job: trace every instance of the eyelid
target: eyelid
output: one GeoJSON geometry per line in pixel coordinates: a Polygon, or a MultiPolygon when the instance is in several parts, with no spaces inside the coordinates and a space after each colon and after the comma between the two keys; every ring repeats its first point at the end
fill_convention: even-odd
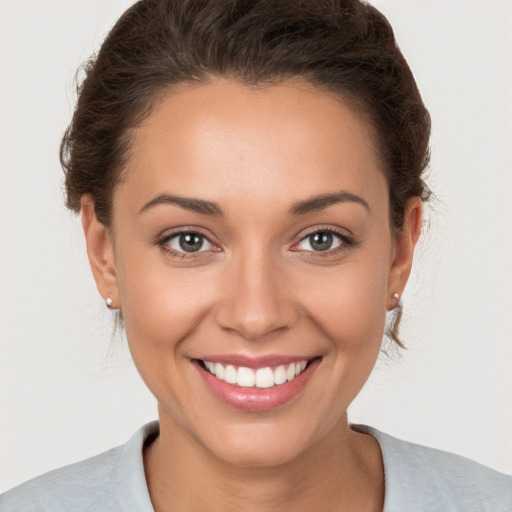
{"type": "Polygon", "coordinates": [[[200,233],[190,232],[184,233],[177,233],[166,238],[164,243],[170,247],[173,250],[179,253],[190,255],[211,250],[212,243],[207,237],[200,233]],[[191,251],[189,252],[182,249],[180,247],[171,245],[171,242],[178,241],[182,235],[191,235],[200,237],[204,241],[200,248],[196,251],[191,251]]]}
{"type": "Polygon", "coordinates": [[[330,254],[348,247],[356,245],[356,243],[352,236],[345,233],[339,228],[331,226],[319,226],[317,225],[302,232],[298,241],[292,245],[291,250],[298,252],[303,251],[301,252],[314,253],[320,255],[324,254],[325,255],[330,254]],[[315,251],[300,249],[297,248],[298,245],[312,235],[317,233],[328,233],[333,235],[341,240],[341,244],[337,247],[323,251],[315,251]]]}
{"type": "MultiPolygon", "coordinates": [[[[197,257],[209,252],[222,252],[222,248],[217,243],[213,242],[208,234],[204,233],[204,229],[196,226],[183,226],[178,228],[174,228],[163,235],[159,235],[155,240],[155,244],[159,246],[164,250],[178,257],[197,257]],[[171,247],[167,242],[172,239],[184,234],[196,234],[204,238],[214,248],[203,249],[202,247],[199,251],[193,252],[189,252],[171,247]]],[[[310,253],[315,255],[329,255],[357,244],[352,235],[348,235],[340,228],[328,225],[324,226],[320,225],[316,225],[305,230],[300,235],[299,240],[292,245],[291,250],[295,252],[301,252],[310,253]],[[315,233],[329,233],[340,239],[341,243],[337,247],[323,251],[306,250],[297,248],[300,243],[315,233]]]]}
{"type": "Polygon", "coordinates": [[[169,231],[163,232],[166,234],[159,235],[156,239],[154,243],[172,255],[183,257],[195,257],[211,251],[214,252],[222,251],[217,243],[212,242],[211,237],[206,234],[203,229],[195,226],[182,226],[184,227],[175,228],[169,231]],[[212,246],[206,250],[202,247],[199,251],[189,252],[170,246],[168,242],[174,238],[176,238],[185,234],[193,234],[198,235],[203,238],[206,242],[212,246]]]}

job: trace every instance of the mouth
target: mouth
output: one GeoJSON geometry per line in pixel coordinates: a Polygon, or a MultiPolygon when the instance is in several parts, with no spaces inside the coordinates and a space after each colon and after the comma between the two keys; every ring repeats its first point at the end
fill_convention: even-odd
{"type": "Polygon", "coordinates": [[[193,359],[192,362],[199,372],[203,381],[212,393],[224,403],[234,408],[252,411],[262,411],[271,410],[281,406],[295,398],[304,388],[315,370],[321,362],[322,357],[302,358],[286,358],[276,361],[276,359],[245,360],[242,358],[225,356],[205,359],[193,359]]]}
{"type": "Polygon", "coordinates": [[[230,364],[225,364],[204,360],[199,360],[199,364],[207,371],[218,379],[225,382],[241,387],[265,389],[284,384],[293,380],[301,374],[306,368],[310,361],[305,360],[283,364],[273,368],[269,366],[262,367],[254,369],[244,366],[237,366],[230,364]]]}

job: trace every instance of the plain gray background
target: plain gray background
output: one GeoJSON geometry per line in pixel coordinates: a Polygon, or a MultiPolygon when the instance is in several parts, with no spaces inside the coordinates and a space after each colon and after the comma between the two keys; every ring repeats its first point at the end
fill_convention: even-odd
{"type": "MultiPolygon", "coordinates": [[[[431,186],[439,197],[426,239],[417,252],[416,268],[406,291],[403,336],[409,347],[402,358],[382,359],[366,387],[351,409],[350,420],[372,425],[399,437],[459,453],[506,472],[512,473],[512,191],[511,165],[512,115],[512,2],[508,0],[380,0],[372,2],[389,17],[433,117],[431,186]]],[[[122,443],[144,422],[156,417],[155,402],[134,370],[121,337],[111,341],[113,322],[94,286],[87,263],[79,220],[63,208],[62,175],[58,160],[59,140],[70,118],[74,101],[73,78],[75,69],[96,48],[115,19],[132,1],[126,0],[0,0],[0,343],[0,492],[44,471],[81,459],[122,443]]]]}

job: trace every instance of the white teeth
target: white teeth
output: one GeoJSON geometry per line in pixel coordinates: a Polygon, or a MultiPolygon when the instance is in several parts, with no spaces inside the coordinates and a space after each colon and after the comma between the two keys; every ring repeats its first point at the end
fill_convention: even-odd
{"type": "Polygon", "coordinates": [[[287,380],[286,375],[286,371],[285,367],[281,364],[274,372],[274,381],[275,385],[279,385],[284,383],[287,380]]]}
{"type": "Polygon", "coordinates": [[[215,366],[215,374],[219,379],[224,380],[224,367],[219,363],[215,363],[214,368],[215,366]]]}
{"type": "Polygon", "coordinates": [[[286,377],[288,381],[292,380],[295,376],[295,364],[293,363],[291,363],[288,367],[286,371],[286,377]]]}
{"type": "Polygon", "coordinates": [[[237,381],[237,371],[235,367],[231,365],[227,365],[225,371],[224,376],[224,380],[229,383],[234,385],[237,381]]]}
{"type": "Polygon", "coordinates": [[[268,388],[274,386],[274,376],[273,371],[269,368],[259,368],[256,373],[256,387],[261,388],[268,388]]]}
{"type": "Polygon", "coordinates": [[[237,384],[242,387],[254,387],[255,383],[255,374],[253,370],[249,368],[243,367],[239,367],[237,373],[237,384]]]}
{"type": "Polygon", "coordinates": [[[219,379],[242,387],[246,387],[269,388],[275,385],[280,385],[292,380],[301,373],[303,372],[307,365],[307,361],[303,361],[295,363],[291,363],[287,366],[281,365],[274,369],[267,367],[260,368],[256,370],[245,367],[236,367],[232,365],[224,365],[220,363],[215,363],[208,361],[204,361],[204,365],[208,371],[219,379]]]}

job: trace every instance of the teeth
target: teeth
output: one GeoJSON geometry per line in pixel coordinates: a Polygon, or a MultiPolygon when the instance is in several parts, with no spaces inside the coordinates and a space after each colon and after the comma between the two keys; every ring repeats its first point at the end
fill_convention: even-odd
{"type": "Polygon", "coordinates": [[[274,381],[275,385],[283,384],[287,380],[286,375],[286,371],[285,367],[281,364],[274,372],[274,381]]]}
{"type": "Polygon", "coordinates": [[[292,380],[303,372],[307,365],[307,361],[303,361],[295,363],[291,363],[287,366],[281,365],[274,369],[266,367],[255,370],[245,367],[236,367],[232,365],[225,366],[220,363],[214,363],[207,361],[203,361],[205,366],[210,373],[219,379],[242,387],[246,387],[269,388],[292,380]]]}
{"type": "Polygon", "coordinates": [[[286,377],[288,381],[292,380],[295,376],[295,364],[293,363],[291,363],[288,367],[286,371],[286,377]]]}
{"type": "Polygon", "coordinates": [[[225,374],[224,367],[219,363],[215,363],[215,374],[219,379],[224,380],[224,372],[225,374]]]}
{"type": "Polygon", "coordinates": [[[224,380],[229,383],[234,385],[237,381],[237,371],[235,367],[231,365],[227,365],[225,371],[224,376],[224,380]]]}
{"type": "Polygon", "coordinates": [[[253,370],[249,368],[243,367],[239,367],[237,373],[237,385],[244,387],[254,387],[255,383],[255,374],[253,370]]]}
{"type": "Polygon", "coordinates": [[[268,388],[274,386],[274,376],[273,371],[269,368],[261,368],[256,371],[256,387],[261,388],[268,388]]]}

